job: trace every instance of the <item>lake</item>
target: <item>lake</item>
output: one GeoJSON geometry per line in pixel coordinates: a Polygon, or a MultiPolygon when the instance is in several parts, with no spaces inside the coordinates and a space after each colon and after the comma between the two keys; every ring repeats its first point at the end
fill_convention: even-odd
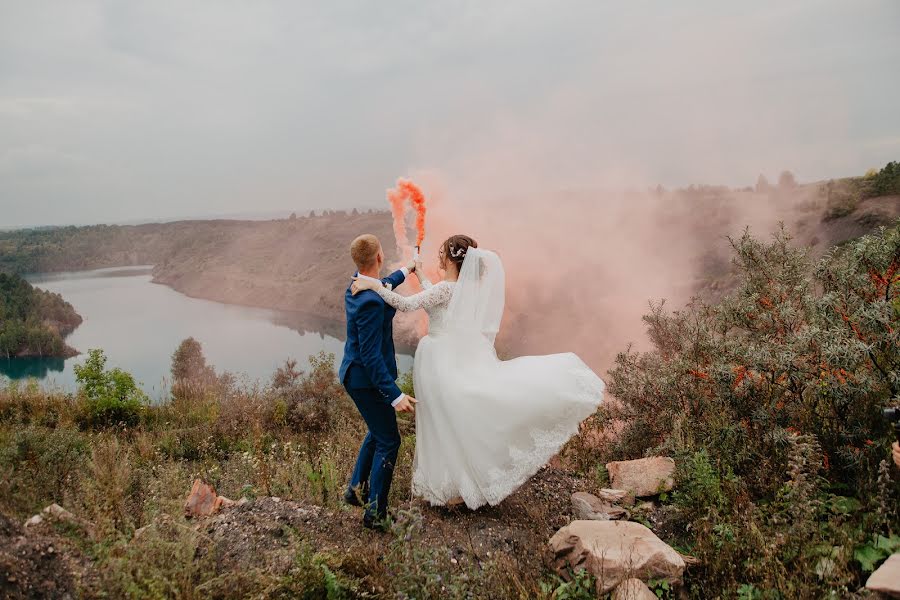
{"type": "MultiPolygon", "coordinates": [[[[83,363],[89,349],[102,348],[108,358],[107,367],[118,367],[132,374],[151,398],[159,399],[168,387],[171,356],[183,338],[193,337],[201,343],[208,362],[219,372],[228,371],[248,382],[268,381],[275,369],[288,358],[296,359],[301,370],[308,366],[307,358],[322,351],[335,353],[337,365],[342,358],[344,324],[327,323],[295,313],[230,305],[188,297],[165,286],[151,283],[151,267],[130,267],[90,271],[32,275],[26,278],[37,287],[61,294],[85,320],[65,341],[83,354],[69,359],[0,359],[0,376],[15,380],[35,378],[47,387],[72,391],[76,389],[74,365],[83,363]]],[[[412,356],[397,355],[401,373],[412,368],[412,356]]]]}

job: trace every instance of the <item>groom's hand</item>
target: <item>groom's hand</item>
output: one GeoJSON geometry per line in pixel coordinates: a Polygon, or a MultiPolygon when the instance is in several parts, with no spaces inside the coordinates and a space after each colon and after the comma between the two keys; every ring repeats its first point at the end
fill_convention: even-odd
{"type": "Polygon", "coordinates": [[[415,411],[414,405],[418,402],[416,399],[408,395],[404,394],[403,398],[395,405],[395,409],[397,413],[405,412],[414,413],[415,411]]]}
{"type": "Polygon", "coordinates": [[[411,260],[406,266],[407,270],[411,273],[412,273],[416,272],[417,267],[417,263],[413,260],[411,260]]]}

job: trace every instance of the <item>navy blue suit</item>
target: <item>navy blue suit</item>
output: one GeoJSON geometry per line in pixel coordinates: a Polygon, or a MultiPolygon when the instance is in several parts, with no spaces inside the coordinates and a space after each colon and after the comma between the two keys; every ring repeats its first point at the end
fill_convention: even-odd
{"type": "MultiPolygon", "coordinates": [[[[388,498],[394,467],[401,441],[394,408],[390,404],[402,394],[396,383],[398,376],[393,338],[392,319],[397,311],[385,302],[375,291],[367,290],[353,296],[348,286],[345,296],[347,335],[339,378],[356,405],[369,430],[361,446],[358,458],[349,486],[350,490],[359,491],[366,503],[366,519],[380,519],[386,516],[388,498]]],[[[404,283],[405,277],[402,271],[396,271],[381,281],[395,288],[404,283]]]]}

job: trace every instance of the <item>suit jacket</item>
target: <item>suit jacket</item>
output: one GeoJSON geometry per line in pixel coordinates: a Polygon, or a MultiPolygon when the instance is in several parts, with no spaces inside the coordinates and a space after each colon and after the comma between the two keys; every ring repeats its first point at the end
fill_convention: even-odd
{"type": "MultiPolygon", "coordinates": [[[[397,311],[385,302],[376,292],[367,289],[353,297],[349,285],[344,295],[347,326],[347,333],[343,357],[339,372],[339,379],[347,389],[374,389],[380,401],[389,404],[403,394],[395,383],[398,375],[393,337],[392,321],[397,311]]],[[[382,280],[394,288],[402,284],[406,278],[403,272],[398,270],[382,280]]]]}

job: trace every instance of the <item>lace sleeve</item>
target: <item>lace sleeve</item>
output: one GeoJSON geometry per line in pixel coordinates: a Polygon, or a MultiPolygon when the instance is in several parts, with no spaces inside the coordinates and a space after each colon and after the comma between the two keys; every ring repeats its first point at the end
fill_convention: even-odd
{"type": "Polygon", "coordinates": [[[432,283],[424,273],[420,273],[417,269],[416,274],[421,285],[423,290],[427,290],[434,286],[432,283]]]}
{"type": "Polygon", "coordinates": [[[424,291],[410,296],[403,296],[387,289],[382,287],[375,290],[386,302],[395,308],[403,312],[408,312],[420,309],[429,309],[449,303],[452,293],[452,287],[442,282],[441,284],[431,286],[424,291]]]}

